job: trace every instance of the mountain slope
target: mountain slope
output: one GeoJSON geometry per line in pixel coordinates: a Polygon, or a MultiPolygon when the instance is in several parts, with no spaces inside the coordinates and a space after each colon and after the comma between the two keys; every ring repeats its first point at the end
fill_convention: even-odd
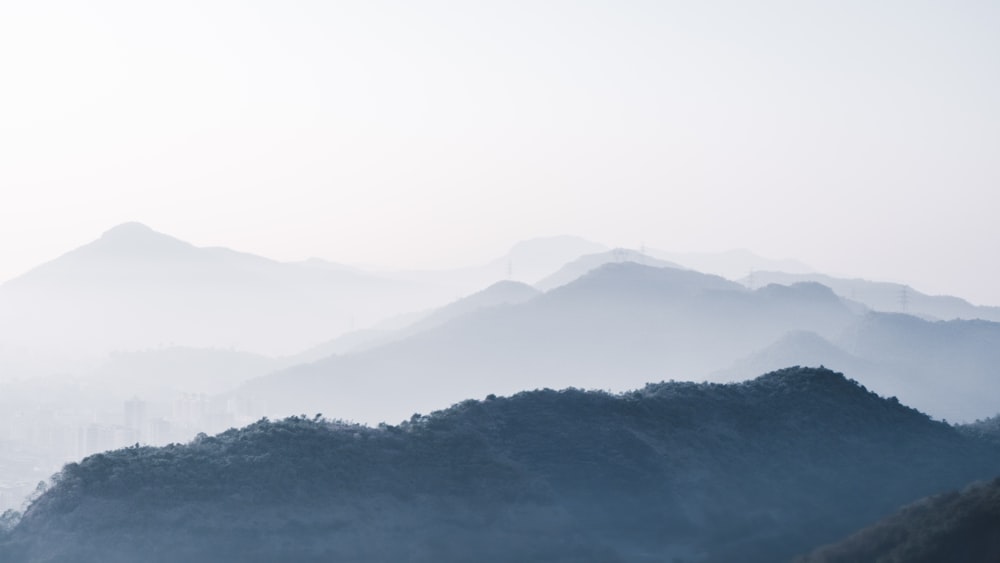
{"type": "Polygon", "coordinates": [[[416,331],[425,330],[439,326],[449,321],[483,309],[503,305],[523,303],[538,296],[541,292],[529,285],[519,282],[506,280],[495,283],[480,291],[434,310],[407,328],[416,331]]]}
{"type": "Polygon", "coordinates": [[[297,354],[288,359],[297,363],[310,363],[330,356],[361,351],[403,339],[414,334],[431,329],[468,314],[493,307],[523,303],[541,294],[538,290],[524,283],[505,280],[493,284],[482,290],[433,310],[407,315],[403,326],[394,330],[374,328],[351,332],[297,354]]]}
{"type": "Polygon", "coordinates": [[[896,395],[902,400],[923,410],[932,409],[936,416],[959,422],[995,415],[1000,408],[996,399],[1000,392],[1000,323],[977,320],[928,321],[907,315],[891,313],[871,313],[862,317],[834,343],[851,354],[875,366],[871,373],[877,373],[880,377],[870,385],[878,391],[896,395]]]}
{"type": "Polygon", "coordinates": [[[737,384],[660,383],[617,396],[596,392],[546,390],[464,403],[396,426],[362,427],[298,418],[256,424],[182,446],[126,449],[99,455],[68,465],[7,536],[0,557],[7,562],[227,561],[528,561],[780,561],[875,521],[907,501],[995,473],[1000,450],[890,400],[882,399],[830,370],[794,368],[737,384]]]}
{"type": "Polygon", "coordinates": [[[875,371],[871,363],[854,356],[826,339],[812,332],[804,331],[791,331],[770,345],[755,353],[737,361],[731,366],[714,374],[713,379],[730,380],[747,373],[762,373],[772,371],[788,365],[829,365],[861,377],[871,374],[875,371]]]}
{"type": "Polygon", "coordinates": [[[1000,560],[1000,477],[990,482],[973,484],[960,492],[950,492],[923,499],[907,506],[891,516],[835,544],[823,547],[796,561],[802,563],[852,563],[870,561],[921,563],[936,563],[944,561],[960,561],[964,563],[994,563],[1000,560]]]}
{"type": "Polygon", "coordinates": [[[581,277],[590,271],[607,263],[622,262],[633,262],[647,266],[681,268],[676,264],[647,256],[636,251],[620,248],[605,252],[584,255],[568,263],[557,271],[535,283],[534,286],[540,290],[547,291],[567,284],[581,277]]]}
{"type": "Polygon", "coordinates": [[[137,350],[169,346],[204,348],[232,348],[271,355],[293,352],[347,330],[353,322],[365,323],[399,311],[425,307],[438,301],[435,289],[346,270],[283,263],[222,248],[199,248],[133,222],[109,230],[99,239],[66,254],[0,286],[0,341],[9,347],[100,356],[114,350],[137,350]]]}
{"type": "Polygon", "coordinates": [[[631,263],[611,263],[598,268],[574,282],[517,305],[480,310],[385,345],[292,368],[250,382],[237,391],[240,397],[267,401],[269,417],[305,412],[336,412],[344,418],[359,421],[399,420],[442,401],[453,402],[494,392],[507,393],[534,386],[628,389],[651,379],[701,377],[721,368],[797,328],[831,336],[850,324],[855,317],[833,293],[813,284],[751,291],[719,277],[670,268],[657,268],[631,263]]]}
{"type": "Polygon", "coordinates": [[[934,416],[956,422],[967,422],[995,415],[1000,409],[996,398],[1000,392],[1000,323],[977,320],[930,321],[905,314],[870,312],[859,317],[840,334],[831,338],[798,331],[784,335],[768,346],[734,362],[731,366],[715,373],[712,377],[725,380],[747,373],[766,371],[785,365],[800,364],[825,365],[848,371],[878,393],[897,396],[902,401],[934,416]]]}
{"type": "Polygon", "coordinates": [[[979,319],[1000,322],[1000,307],[976,306],[961,298],[950,296],[932,296],[917,291],[903,284],[871,281],[860,279],[844,279],[817,273],[790,273],[775,271],[754,271],[752,275],[741,279],[743,283],[753,286],[759,286],[773,283],[785,285],[802,282],[817,282],[831,288],[840,296],[863,304],[875,311],[903,313],[924,317],[932,320],[979,319]]]}

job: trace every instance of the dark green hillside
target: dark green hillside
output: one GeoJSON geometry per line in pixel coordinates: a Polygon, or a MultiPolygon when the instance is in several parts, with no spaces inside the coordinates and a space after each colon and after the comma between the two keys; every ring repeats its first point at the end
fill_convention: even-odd
{"type": "Polygon", "coordinates": [[[995,563],[1000,560],[1000,477],[991,482],[974,484],[959,492],[951,492],[934,496],[909,505],[893,515],[837,544],[826,546],[801,559],[801,563],[852,563],[875,562],[937,563],[947,561],[959,561],[963,563],[995,563]]]}
{"type": "Polygon", "coordinates": [[[790,368],[738,384],[660,383],[621,395],[574,390],[525,392],[511,397],[466,402],[398,426],[362,427],[303,417],[256,424],[182,445],[127,449],[93,456],[65,468],[7,536],[0,560],[41,562],[468,561],[781,561],[869,524],[912,500],[999,472],[1000,449],[888,399],[882,399],[841,375],[824,369],[790,368]]]}

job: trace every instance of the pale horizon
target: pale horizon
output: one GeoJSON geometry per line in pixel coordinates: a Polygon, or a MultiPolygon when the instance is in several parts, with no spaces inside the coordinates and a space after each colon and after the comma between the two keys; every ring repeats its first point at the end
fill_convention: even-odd
{"type": "MultiPolygon", "coordinates": [[[[927,284],[916,283],[912,280],[892,278],[890,273],[882,276],[876,274],[868,275],[854,271],[843,271],[824,269],[808,259],[796,256],[771,255],[759,252],[752,248],[737,246],[727,247],[678,249],[644,240],[634,244],[612,244],[606,241],[573,233],[548,233],[511,239],[477,249],[455,247],[449,248],[439,248],[439,258],[428,260],[422,256],[411,256],[409,260],[394,263],[386,260],[380,262],[373,258],[344,259],[334,256],[309,255],[302,252],[271,254],[244,247],[232,246],[213,240],[196,241],[140,221],[125,221],[102,230],[89,238],[76,242],[73,246],[54,251],[52,255],[5,278],[0,278],[0,285],[80,247],[98,239],[107,231],[122,224],[139,223],[155,231],[202,248],[219,247],[259,256],[280,262],[291,263],[314,259],[318,259],[377,274],[415,270],[442,271],[480,266],[504,257],[516,244],[535,240],[568,236],[607,246],[609,249],[620,248],[639,251],[643,248],[680,254],[718,254],[736,251],[746,251],[766,260],[775,261],[795,261],[809,268],[816,273],[840,278],[904,284],[927,295],[948,295],[964,299],[975,305],[986,306],[998,306],[992,302],[983,302],[946,288],[936,289],[927,284]]],[[[739,277],[730,275],[731,280],[739,277]]],[[[745,274],[753,273],[749,269],[745,274]]]]}
{"type": "Polygon", "coordinates": [[[1000,507],[1000,219],[1000,2],[657,0],[176,0],[0,1],[0,561],[7,563],[179,563],[311,562],[710,561],[954,560],[997,563],[1000,507]]]}
{"type": "Polygon", "coordinates": [[[489,260],[527,237],[573,234],[611,246],[652,247],[681,252],[746,248],[765,257],[798,259],[827,274],[906,283],[926,293],[956,295],[977,304],[1000,305],[1000,270],[993,259],[999,235],[997,188],[1000,177],[1000,79],[994,71],[998,6],[968,2],[932,5],[843,3],[831,6],[643,3],[505,3],[501,5],[377,2],[360,4],[181,2],[160,6],[105,1],[7,4],[0,8],[0,65],[6,76],[0,99],[0,280],[7,280],[91,240],[116,224],[133,220],[199,246],[223,246],[288,262],[312,257],[391,268],[444,268],[489,260]]]}

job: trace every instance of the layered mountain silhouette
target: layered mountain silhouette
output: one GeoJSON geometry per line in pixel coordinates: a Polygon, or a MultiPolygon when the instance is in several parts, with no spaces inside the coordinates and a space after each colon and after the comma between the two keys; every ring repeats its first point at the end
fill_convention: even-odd
{"type": "Polygon", "coordinates": [[[817,282],[829,287],[840,296],[863,304],[874,311],[903,313],[921,317],[930,320],[978,319],[1000,322],[1000,307],[976,306],[963,299],[953,296],[929,295],[919,292],[904,284],[870,281],[862,279],[844,279],[817,273],[789,273],[777,271],[755,271],[749,276],[741,278],[741,282],[751,286],[758,286],[770,284],[788,285],[803,282],[817,282]]]}
{"type": "Polygon", "coordinates": [[[568,263],[557,271],[535,283],[535,287],[543,291],[548,291],[572,282],[594,269],[608,263],[623,262],[632,262],[644,265],[658,267],[668,267],[681,268],[678,264],[657,259],[633,250],[619,248],[604,252],[584,255],[568,263]]]}
{"type": "Polygon", "coordinates": [[[1000,560],[1000,477],[989,482],[976,483],[960,491],[954,491],[926,498],[907,506],[891,516],[835,544],[818,549],[808,556],[795,560],[799,563],[853,563],[863,561],[897,561],[911,563],[938,563],[944,561],[960,561],[964,563],[993,563],[1000,560]]]}
{"type": "Polygon", "coordinates": [[[539,290],[520,282],[506,280],[495,283],[483,290],[438,308],[393,318],[375,328],[351,332],[307,350],[288,359],[297,363],[310,363],[334,355],[361,351],[394,341],[400,340],[423,331],[431,329],[466,315],[493,307],[522,303],[542,294],[539,290]],[[396,323],[396,328],[379,328],[390,323],[396,323]]]}
{"type": "MultiPolygon", "coordinates": [[[[742,278],[751,272],[766,271],[789,272],[795,274],[806,274],[814,271],[811,267],[797,260],[791,259],[772,259],[763,257],[745,249],[736,249],[718,252],[675,252],[656,249],[649,249],[644,253],[658,259],[676,263],[688,268],[707,273],[718,275],[735,280],[742,278]]],[[[788,281],[785,285],[789,285],[798,281],[815,281],[807,279],[788,281]]],[[[767,283],[758,283],[755,287],[759,287],[767,283]]]]}
{"type": "Polygon", "coordinates": [[[728,368],[715,373],[713,377],[725,380],[738,378],[740,374],[751,373],[762,373],[792,365],[828,364],[858,376],[867,375],[875,371],[875,366],[869,362],[850,353],[814,332],[796,330],[789,332],[773,343],[748,357],[742,358],[728,368]]]}
{"type": "Polygon", "coordinates": [[[382,275],[395,279],[448,288],[452,295],[465,295],[479,290],[500,280],[509,280],[533,284],[583,255],[599,253],[609,250],[606,246],[580,237],[564,235],[534,238],[517,243],[504,255],[482,265],[455,269],[387,272],[382,275]]]}
{"type": "MultiPolygon", "coordinates": [[[[983,321],[929,321],[907,315],[872,312],[814,282],[766,286],[753,291],[725,279],[688,270],[610,262],[567,284],[535,297],[522,287],[527,300],[504,307],[475,309],[460,301],[432,318],[434,323],[369,335],[337,351],[340,355],[309,359],[313,364],[296,366],[250,382],[236,393],[240,397],[264,399],[271,405],[264,415],[283,416],[297,412],[340,412],[355,421],[399,420],[408,416],[404,404],[426,409],[445,392],[449,401],[496,391],[508,393],[529,385],[622,389],[656,378],[735,380],[788,365],[826,365],[849,370],[879,393],[894,395],[938,417],[961,422],[995,415],[998,407],[993,398],[1000,389],[995,366],[1000,365],[1000,324],[983,321]],[[445,313],[453,308],[467,313],[458,316],[445,313]]],[[[483,301],[497,290],[483,291],[483,301]]]]}
{"type": "Polygon", "coordinates": [[[780,338],[790,330],[808,330],[833,338],[857,319],[850,309],[829,290],[817,284],[764,288],[755,292],[722,278],[674,268],[658,268],[632,263],[608,263],[571,283],[522,303],[479,310],[387,344],[298,366],[247,383],[236,395],[268,401],[271,416],[305,412],[336,412],[344,418],[359,421],[399,420],[441,402],[496,393],[509,393],[532,386],[628,389],[649,380],[697,378],[723,368],[780,338]]]}
{"type": "Polygon", "coordinates": [[[21,516],[7,515],[7,531],[0,535],[0,559],[14,563],[147,561],[151,562],[358,561],[586,561],[769,562],[787,560],[872,523],[914,499],[994,475],[1000,465],[1000,447],[869,392],[859,384],[827,369],[791,368],[735,384],[659,383],[619,395],[575,390],[542,390],[470,401],[395,426],[363,427],[304,416],[257,424],[165,448],[135,447],[92,456],[65,468],[21,516]]]}
{"type": "Polygon", "coordinates": [[[776,369],[785,365],[822,363],[846,370],[877,392],[897,396],[903,401],[935,416],[958,422],[969,422],[994,415],[1000,408],[996,400],[1000,389],[998,370],[1000,363],[1000,323],[975,320],[929,321],[903,314],[870,312],[861,316],[837,337],[831,338],[803,332],[790,333],[763,349],[737,361],[731,366],[714,374],[713,378],[728,379],[751,373],[776,369]]]}
{"type": "Polygon", "coordinates": [[[10,347],[100,356],[117,349],[126,351],[175,346],[236,349],[272,355],[292,353],[350,329],[353,323],[365,324],[401,310],[417,309],[443,300],[440,290],[340,268],[321,268],[306,264],[287,264],[222,248],[199,248],[136,223],[126,223],[106,232],[100,239],[68,253],[0,286],[0,340],[10,347]]]}

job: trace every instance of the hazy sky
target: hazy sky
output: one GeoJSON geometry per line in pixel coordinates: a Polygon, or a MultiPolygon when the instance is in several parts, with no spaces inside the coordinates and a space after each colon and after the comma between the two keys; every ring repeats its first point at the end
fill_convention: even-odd
{"type": "Polygon", "coordinates": [[[1000,305],[1000,3],[943,1],[775,2],[609,2],[247,1],[110,2],[9,0],[0,4],[0,281],[92,239],[119,222],[136,220],[196,244],[228,246],[280,259],[316,256],[347,262],[436,266],[490,259],[518,240],[541,235],[576,234],[612,245],[683,250],[751,249],[769,257],[796,257],[824,271],[908,282],[924,291],[959,294],[979,303],[1000,305]]]}

